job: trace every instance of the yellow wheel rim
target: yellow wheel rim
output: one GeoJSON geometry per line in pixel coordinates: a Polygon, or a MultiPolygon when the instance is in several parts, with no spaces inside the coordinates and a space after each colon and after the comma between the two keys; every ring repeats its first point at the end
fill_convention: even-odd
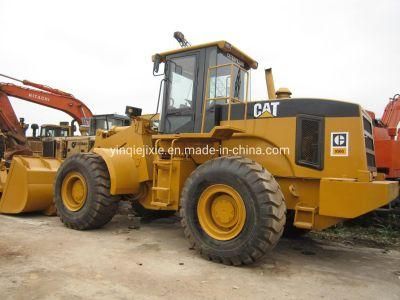
{"type": "Polygon", "coordinates": [[[246,211],[244,203],[241,197],[236,190],[229,186],[222,184],[215,184],[205,189],[201,195],[197,207],[197,213],[200,224],[203,230],[210,236],[215,239],[224,241],[233,239],[239,235],[244,226],[246,218],[246,211]]]}
{"type": "Polygon", "coordinates": [[[87,186],[85,178],[81,174],[77,172],[69,172],[63,181],[61,190],[62,196],[62,200],[66,208],[71,211],[76,211],[80,210],[83,206],[86,200],[87,194],[87,186]]]}

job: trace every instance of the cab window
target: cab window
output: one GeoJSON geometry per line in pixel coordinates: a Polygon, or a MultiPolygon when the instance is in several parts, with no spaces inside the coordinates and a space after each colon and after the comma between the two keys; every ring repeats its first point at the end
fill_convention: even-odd
{"type": "Polygon", "coordinates": [[[237,66],[231,66],[232,63],[238,64],[238,61],[233,61],[222,53],[220,51],[217,55],[217,60],[215,65],[220,67],[211,69],[210,75],[209,88],[209,98],[226,98],[230,97],[236,99],[240,101],[244,101],[245,97],[247,77],[247,72],[244,71],[237,66]],[[231,90],[231,83],[233,83],[233,86],[231,90]],[[231,76],[233,76],[233,80],[231,80],[231,76]]]}
{"type": "Polygon", "coordinates": [[[173,59],[169,62],[170,66],[170,74],[169,78],[170,82],[170,87],[168,101],[168,110],[183,109],[189,109],[192,107],[193,97],[193,91],[195,76],[195,65],[196,61],[195,56],[187,56],[173,59]]]}
{"type": "Polygon", "coordinates": [[[61,131],[61,135],[59,136],[64,137],[68,137],[69,135],[69,130],[66,128],[62,128],[61,131]]]}
{"type": "Polygon", "coordinates": [[[194,97],[196,90],[197,66],[197,54],[169,58],[167,64],[167,85],[165,119],[165,132],[169,133],[184,132],[192,132],[194,128],[194,97]]]}

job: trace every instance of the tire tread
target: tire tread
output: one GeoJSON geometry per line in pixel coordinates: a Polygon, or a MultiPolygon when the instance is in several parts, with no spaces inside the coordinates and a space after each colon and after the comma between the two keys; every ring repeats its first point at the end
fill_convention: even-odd
{"type": "Polygon", "coordinates": [[[204,257],[209,260],[221,262],[227,265],[246,265],[251,264],[265,256],[277,243],[282,235],[286,219],[286,205],[278,183],[270,173],[258,163],[245,157],[222,157],[211,160],[198,167],[189,177],[186,182],[182,191],[180,214],[182,218],[181,224],[184,230],[184,234],[193,248],[204,257]],[[209,168],[214,168],[219,165],[236,174],[244,174],[239,176],[253,188],[255,197],[259,204],[260,209],[266,213],[260,213],[262,225],[256,233],[257,237],[251,241],[247,247],[238,255],[228,257],[211,253],[193,236],[186,220],[185,206],[186,202],[192,200],[187,197],[189,189],[193,188],[194,179],[198,176],[202,176],[209,168]]]}

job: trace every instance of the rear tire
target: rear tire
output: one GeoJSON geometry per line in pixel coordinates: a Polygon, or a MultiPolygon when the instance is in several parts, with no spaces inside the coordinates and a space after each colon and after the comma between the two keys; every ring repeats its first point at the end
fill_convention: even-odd
{"type": "Polygon", "coordinates": [[[259,164],[249,159],[241,157],[221,157],[207,162],[197,168],[186,181],[181,196],[181,210],[182,224],[186,238],[189,240],[191,247],[195,249],[206,259],[230,265],[251,264],[263,257],[270,250],[276,245],[282,235],[286,218],[286,206],[279,186],[271,174],[259,164]],[[207,200],[211,203],[203,203],[207,200]],[[216,191],[213,196],[212,190],[216,191]]]}
{"type": "Polygon", "coordinates": [[[119,196],[110,195],[110,178],[108,170],[104,161],[99,155],[91,153],[83,153],[70,156],[65,160],[59,169],[56,176],[54,188],[54,199],[58,214],[62,222],[69,228],[80,230],[93,229],[101,227],[110,221],[116,213],[118,206],[119,196]]]}

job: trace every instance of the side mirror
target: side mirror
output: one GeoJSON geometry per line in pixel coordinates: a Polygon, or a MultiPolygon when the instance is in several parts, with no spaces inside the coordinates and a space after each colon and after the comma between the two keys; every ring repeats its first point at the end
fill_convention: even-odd
{"type": "Polygon", "coordinates": [[[161,56],[157,54],[153,56],[153,75],[155,75],[159,72],[159,68],[161,61],[161,56]]]}

